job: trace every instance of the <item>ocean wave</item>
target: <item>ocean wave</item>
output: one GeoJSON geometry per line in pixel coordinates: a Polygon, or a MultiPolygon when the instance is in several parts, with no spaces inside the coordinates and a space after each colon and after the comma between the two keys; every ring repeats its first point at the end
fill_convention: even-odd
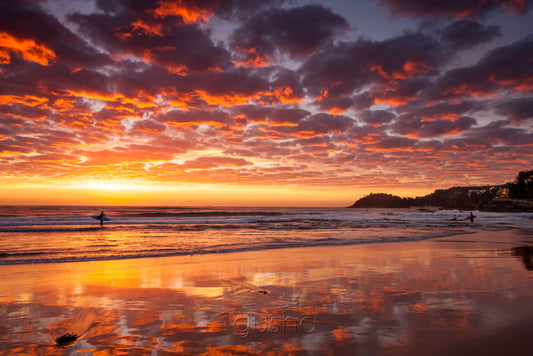
{"type": "Polygon", "coordinates": [[[16,217],[0,219],[0,252],[0,264],[52,263],[151,257],[177,256],[191,254],[224,253],[279,248],[354,244],[417,240],[483,231],[496,231],[516,228],[533,229],[531,214],[521,213],[517,214],[476,212],[477,218],[474,223],[465,220],[451,221],[452,216],[466,216],[462,211],[439,211],[430,214],[410,209],[389,210],[381,209],[357,210],[350,209],[284,208],[275,209],[265,208],[159,208],[125,207],[105,209],[111,219],[101,227],[98,221],[91,219],[88,214],[96,208],[76,207],[46,209],[40,208],[36,210],[19,208],[16,217]]]}
{"type": "Polygon", "coordinates": [[[45,252],[13,252],[15,253],[3,252],[5,253],[0,252],[0,258],[10,258],[15,257],[34,256],[44,255],[47,253],[45,252]]]}
{"type": "Polygon", "coordinates": [[[18,232],[18,233],[22,232],[26,232],[30,233],[35,232],[41,233],[50,232],[73,232],[94,231],[101,230],[100,226],[77,227],[61,226],[8,226],[6,227],[0,227],[0,232],[18,232]]]}
{"type": "Polygon", "coordinates": [[[229,211],[231,212],[217,211],[202,211],[200,212],[148,212],[128,213],[120,215],[118,218],[152,218],[157,217],[161,218],[168,217],[216,217],[237,216],[279,216],[284,214],[280,212],[237,212],[229,211]]]}
{"type": "Polygon", "coordinates": [[[249,229],[247,230],[298,231],[307,230],[370,229],[374,228],[391,229],[418,228],[462,228],[466,227],[480,229],[519,227],[526,227],[531,225],[528,218],[517,220],[495,220],[488,222],[484,221],[479,223],[473,224],[469,221],[464,220],[452,221],[448,219],[413,219],[409,220],[381,218],[370,218],[363,220],[355,220],[341,219],[286,217],[270,216],[260,219],[237,215],[233,215],[222,218],[214,216],[200,218],[196,217],[187,219],[169,219],[165,218],[153,219],[115,219],[105,222],[103,226],[98,223],[84,224],[80,221],[70,221],[53,224],[47,221],[36,222],[32,221],[29,225],[25,223],[4,222],[0,223],[0,233],[53,233],[119,231],[172,231],[177,232],[181,231],[232,230],[249,229]]]}
{"type": "MultiPolygon", "coordinates": [[[[291,248],[296,248],[326,246],[360,245],[362,244],[392,242],[403,241],[417,241],[443,236],[435,236],[431,237],[406,237],[400,240],[387,238],[375,239],[371,241],[359,240],[348,240],[329,238],[300,242],[279,243],[249,246],[243,246],[235,244],[216,246],[210,246],[204,249],[179,250],[169,249],[157,249],[142,251],[135,253],[120,254],[96,256],[69,256],[28,259],[0,259],[0,265],[40,264],[101,261],[146,258],[171,257],[190,255],[223,254],[232,253],[291,248]]],[[[16,257],[12,255],[9,257],[16,257]]]]}

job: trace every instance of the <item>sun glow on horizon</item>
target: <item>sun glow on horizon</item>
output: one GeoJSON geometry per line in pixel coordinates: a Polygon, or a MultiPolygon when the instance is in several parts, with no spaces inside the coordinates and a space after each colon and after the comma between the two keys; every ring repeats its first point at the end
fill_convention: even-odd
{"type": "Polygon", "coordinates": [[[213,206],[300,207],[345,207],[350,205],[358,199],[372,192],[385,192],[407,197],[421,196],[431,192],[427,189],[393,189],[342,187],[307,186],[303,187],[275,185],[242,185],[230,184],[182,183],[181,184],[110,180],[98,182],[85,181],[74,184],[45,183],[41,184],[33,183],[0,186],[1,204],[10,205],[89,205],[112,206],[126,205],[135,206],[213,206]]]}

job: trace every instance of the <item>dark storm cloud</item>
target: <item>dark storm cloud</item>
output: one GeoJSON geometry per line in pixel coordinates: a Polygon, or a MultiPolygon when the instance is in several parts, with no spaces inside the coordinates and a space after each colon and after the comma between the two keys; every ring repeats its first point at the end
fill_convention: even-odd
{"type": "Polygon", "coordinates": [[[389,9],[390,12],[395,15],[405,15],[413,17],[427,16],[440,17],[478,17],[483,16],[492,11],[499,10],[513,11],[522,14],[529,10],[531,6],[531,1],[513,0],[461,0],[457,1],[441,0],[424,1],[416,0],[377,0],[381,5],[389,9]]]}
{"type": "Polygon", "coordinates": [[[467,138],[462,137],[460,138],[455,138],[455,137],[442,140],[432,140],[428,142],[421,142],[418,146],[422,148],[427,149],[445,152],[445,153],[452,152],[457,152],[461,154],[467,153],[479,150],[485,151],[491,149],[492,147],[491,143],[483,137],[476,137],[473,135],[471,135],[467,138]]]}
{"type": "Polygon", "coordinates": [[[117,92],[124,93],[130,97],[135,97],[141,89],[143,95],[150,94],[152,102],[158,94],[166,100],[173,102],[180,102],[184,105],[197,108],[207,105],[223,105],[227,106],[240,104],[247,97],[259,97],[263,93],[267,94],[275,83],[268,82],[271,73],[263,73],[239,67],[224,71],[204,72],[195,72],[184,75],[169,73],[162,67],[150,65],[139,68],[134,65],[130,66],[125,70],[121,64],[122,69],[108,78],[117,92]]]}
{"type": "Polygon", "coordinates": [[[404,105],[413,100],[417,100],[420,92],[430,86],[431,82],[429,78],[424,76],[419,76],[399,81],[393,85],[387,85],[387,82],[380,88],[375,88],[370,92],[370,96],[375,104],[385,103],[394,106],[404,105]]]}
{"type": "MultiPolygon", "coordinates": [[[[437,137],[441,135],[450,135],[466,131],[472,128],[478,121],[473,117],[478,112],[489,107],[489,103],[482,101],[457,101],[453,102],[443,101],[431,104],[422,99],[416,102],[395,108],[395,112],[399,114],[397,118],[390,127],[397,133],[411,137],[427,138],[428,137],[437,137]]],[[[370,124],[372,122],[366,121],[370,124]]]]}
{"type": "Polygon", "coordinates": [[[486,54],[475,64],[469,67],[453,69],[445,73],[443,77],[437,82],[432,95],[433,98],[451,97],[473,97],[481,95],[486,95],[495,94],[497,90],[504,89],[515,91],[530,92],[533,88],[533,36],[530,35],[523,39],[506,46],[500,47],[490,51],[486,54]]]}
{"type": "Polygon", "coordinates": [[[370,95],[370,91],[365,91],[353,96],[354,107],[360,110],[368,109],[370,107],[374,104],[374,100],[372,99],[370,95]]]}
{"type": "Polygon", "coordinates": [[[72,14],[68,19],[79,27],[80,32],[115,56],[124,56],[133,55],[152,62],[176,72],[185,71],[200,71],[218,68],[225,68],[230,65],[228,52],[220,46],[214,44],[210,38],[208,30],[195,23],[187,23],[158,18],[150,15],[153,8],[139,10],[135,7],[129,7],[118,13],[96,14],[72,14]]]}
{"type": "Polygon", "coordinates": [[[372,144],[373,147],[384,150],[388,150],[407,149],[412,147],[416,144],[416,140],[411,139],[406,137],[390,136],[383,136],[376,144],[372,144]]]}
{"type": "Polygon", "coordinates": [[[325,134],[331,132],[335,132],[340,133],[351,128],[355,124],[354,120],[346,116],[340,115],[338,116],[321,113],[312,115],[305,118],[300,121],[298,126],[299,130],[303,131],[307,131],[320,134],[325,134]]]}
{"type": "Polygon", "coordinates": [[[411,116],[421,118],[429,117],[454,118],[462,115],[470,111],[474,111],[479,110],[486,106],[486,103],[475,101],[469,101],[465,100],[458,102],[440,102],[430,105],[426,104],[421,107],[408,107],[402,108],[402,112],[408,112],[411,116]]]}
{"type": "Polygon", "coordinates": [[[345,19],[320,5],[309,5],[307,6],[290,8],[288,9],[272,8],[257,14],[249,19],[230,36],[230,46],[237,51],[242,53],[246,59],[254,61],[258,58],[266,58],[274,57],[278,52],[287,53],[293,57],[302,57],[308,55],[319,48],[325,41],[330,40],[338,31],[349,28],[345,19]]]}
{"type": "Polygon", "coordinates": [[[173,110],[161,115],[157,120],[161,122],[172,125],[183,125],[192,127],[196,127],[202,124],[217,124],[228,125],[232,123],[231,117],[226,113],[222,111],[211,111],[191,110],[187,111],[177,110],[173,110]]]}
{"type": "MultiPolygon", "coordinates": [[[[220,16],[233,16],[243,14],[249,14],[257,11],[263,8],[282,5],[287,0],[248,0],[244,1],[240,0],[187,0],[186,2],[182,1],[174,1],[176,3],[190,10],[195,11],[206,10],[220,16]]],[[[136,9],[136,14],[144,13],[148,10],[153,9],[162,4],[167,3],[171,4],[173,1],[160,0],[97,0],[96,3],[98,8],[106,12],[115,13],[128,8],[132,9],[136,9]]]]}
{"type": "Polygon", "coordinates": [[[370,125],[375,126],[379,126],[384,124],[388,124],[390,122],[395,118],[394,114],[388,111],[384,110],[367,110],[360,112],[358,116],[362,119],[362,121],[370,125]]]}
{"type": "Polygon", "coordinates": [[[196,88],[205,90],[217,95],[224,95],[222,94],[233,95],[242,94],[251,95],[264,90],[268,90],[269,86],[268,80],[260,73],[244,69],[245,68],[237,68],[229,70],[229,69],[223,72],[205,73],[204,74],[192,75],[183,82],[187,84],[190,89],[196,88]]]}
{"type": "Polygon", "coordinates": [[[294,71],[278,67],[275,67],[271,75],[267,75],[268,71],[265,71],[265,73],[261,74],[261,70],[257,71],[258,75],[261,75],[265,78],[269,78],[271,86],[281,88],[290,88],[291,92],[286,99],[295,98],[302,98],[305,96],[304,89],[301,84],[301,80],[299,75],[294,71]]]}
{"type": "Polygon", "coordinates": [[[351,97],[345,96],[346,97],[321,98],[317,104],[319,109],[332,112],[343,112],[349,109],[355,104],[355,100],[351,97]]]}
{"type": "Polygon", "coordinates": [[[463,116],[453,121],[438,119],[429,120],[417,119],[409,119],[401,117],[392,124],[392,128],[395,132],[408,137],[420,138],[435,137],[446,135],[454,134],[465,131],[469,129],[476,124],[476,121],[473,117],[463,116]]]}
{"type": "Polygon", "coordinates": [[[490,123],[482,127],[477,128],[471,131],[466,137],[469,138],[480,139],[493,145],[502,144],[509,146],[530,146],[533,141],[533,133],[527,131],[521,128],[509,126],[509,122],[505,120],[499,120],[490,123]]]}
{"type": "Polygon", "coordinates": [[[267,121],[274,124],[290,124],[295,125],[302,119],[310,114],[310,112],[299,108],[266,106],[252,105],[247,105],[245,106],[237,107],[233,110],[237,115],[242,114],[248,120],[252,122],[262,121],[266,122],[267,121]]]}
{"type": "Polygon", "coordinates": [[[512,99],[504,101],[496,105],[496,112],[500,114],[509,119],[509,121],[513,123],[517,123],[523,121],[533,118],[533,97],[523,97],[525,98],[512,99]]]}
{"type": "MultiPolygon", "coordinates": [[[[0,32],[4,32],[13,37],[22,41],[26,40],[35,41],[37,46],[44,46],[54,53],[54,58],[49,59],[49,65],[56,63],[72,68],[90,66],[102,66],[112,63],[111,59],[105,55],[95,51],[88,44],[73,33],[62,24],[54,17],[48,14],[40,7],[35,4],[28,1],[29,2],[19,2],[20,4],[2,2],[0,5],[0,32]]],[[[11,68],[12,71],[19,68],[11,68]]]]}
{"type": "Polygon", "coordinates": [[[127,15],[131,19],[140,19],[144,21],[148,20],[156,15],[160,17],[160,22],[162,17],[171,17],[170,21],[174,21],[182,22],[186,21],[186,11],[182,12],[175,10],[180,9],[186,9],[190,13],[196,13],[201,11],[212,12],[218,2],[217,0],[206,0],[202,1],[188,0],[187,2],[167,0],[96,0],[96,8],[109,15],[127,15]]]}
{"type": "MultiPolygon", "coordinates": [[[[249,0],[245,1],[239,0],[226,0],[222,1],[218,0],[211,0],[215,15],[230,20],[235,20],[235,17],[242,18],[248,17],[263,9],[278,7],[289,1],[285,0],[249,0]]],[[[204,0],[191,1],[191,3],[197,3],[200,7],[209,2],[204,0]]]]}
{"type": "Polygon", "coordinates": [[[423,74],[434,74],[436,70],[448,61],[451,55],[438,41],[431,37],[420,33],[408,33],[381,41],[373,41],[362,38],[354,42],[343,42],[319,52],[308,59],[300,69],[304,84],[313,95],[320,95],[322,90],[327,90],[327,95],[335,97],[350,94],[354,91],[373,83],[391,83],[391,81],[400,80],[423,74]]]}
{"type": "Polygon", "coordinates": [[[486,42],[489,42],[495,38],[501,36],[501,32],[499,27],[495,25],[490,26],[486,26],[476,21],[469,19],[453,21],[444,28],[440,35],[441,40],[450,48],[456,50],[464,50],[486,42]]]}

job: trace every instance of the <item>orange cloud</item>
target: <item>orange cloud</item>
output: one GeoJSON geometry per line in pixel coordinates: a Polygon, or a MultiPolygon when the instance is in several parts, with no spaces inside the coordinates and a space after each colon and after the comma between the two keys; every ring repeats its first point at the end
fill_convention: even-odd
{"type": "Polygon", "coordinates": [[[203,90],[197,90],[196,93],[202,99],[206,102],[211,105],[218,105],[226,107],[232,107],[238,105],[242,105],[248,103],[249,100],[255,100],[260,98],[261,94],[259,93],[251,95],[232,93],[224,95],[216,95],[210,94],[203,90]]]}
{"type": "Polygon", "coordinates": [[[289,87],[279,87],[281,88],[276,88],[274,91],[274,95],[281,103],[288,104],[293,104],[298,103],[304,99],[295,95],[293,90],[289,87]]]}
{"type": "MultiPolygon", "coordinates": [[[[70,95],[76,97],[80,97],[99,100],[106,102],[117,102],[124,105],[130,104],[138,108],[146,109],[147,108],[155,108],[158,106],[155,102],[155,98],[144,92],[139,91],[137,97],[133,98],[128,97],[120,93],[113,93],[109,94],[96,92],[85,91],[65,90],[70,95]]],[[[125,107],[121,107],[122,110],[126,109],[125,107]]],[[[131,111],[131,109],[127,109],[126,111],[131,111]]]]}
{"type": "Polygon", "coordinates": [[[120,118],[107,118],[107,119],[99,121],[96,127],[100,129],[117,133],[121,133],[124,132],[124,127],[122,123],[120,118]]]}
{"type": "Polygon", "coordinates": [[[86,114],[82,114],[72,117],[68,117],[64,119],[60,119],[59,118],[58,123],[66,127],[77,129],[85,129],[92,125],[94,121],[94,119],[90,117],[89,113],[86,114]]]}
{"type": "Polygon", "coordinates": [[[489,92],[481,88],[478,88],[474,85],[467,83],[462,84],[454,87],[446,91],[445,94],[448,95],[450,94],[455,96],[460,95],[468,95],[474,97],[487,97],[496,99],[499,95],[495,92],[489,92]]]}
{"type": "Polygon", "coordinates": [[[374,101],[377,104],[384,104],[392,106],[398,106],[407,104],[409,101],[415,99],[411,97],[392,96],[388,97],[375,98],[374,101]]]}
{"type": "Polygon", "coordinates": [[[423,63],[421,62],[411,61],[407,61],[402,68],[403,72],[403,74],[398,73],[397,75],[396,73],[396,79],[404,79],[411,78],[417,75],[425,73],[428,71],[428,67],[423,63]]]}
{"type": "Polygon", "coordinates": [[[509,88],[512,88],[518,91],[525,92],[529,92],[533,90],[533,76],[525,72],[520,78],[512,79],[497,79],[494,74],[489,77],[490,81],[509,88]]]}
{"type": "Polygon", "coordinates": [[[396,106],[405,105],[409,102],[417,99],[416,97],[411,95],[403,94],[393,85],[383,88],[372,88],[371,91],[375,104],[386,104],[392,106],[396,106]]]}
{"type": "MultiPolygon", "coordinates": [[[[6,64],[10,63],[10,56],[8,51],[0,49],[0,64],[6,64]]],[[[0,71],[1,73],[1,69],[0,71]]]]}
{"type": "Polygon", "coordinates": [[[0,105],[11,105],[15,103],[21,104],[32,107],[47,103],[49,99],[30,95],[25,95],[24,97],[13,95],[0,95],[0,105]]]}
{"type": "Polygon", "coordinates": [[[162,34],[162,26],[161,24],[155,25],[150,25],[140,19],[136,21],[131,23],[133,29],[150,35],[156,35],[161,36],[162,34]]]}
{"type": "Polygon", "coordinates": [[[383,66],[380,64],[372,64],[370,67],[370,71],[376,72],[378,74],[383,78],[389,80],[404,80],[415,76],[427,72],[428,70],[427,66],[422,62],[410,61],[406,61],[404,65],[402,66],[402,70],[397,72],[389,72],[383,69],[383,66]]]}
{"type": "Polygon", "coordinates": [[[333,107],[327,110],[328,112],[329,113],[333,115],[340,115],[347,111],[347,109],[335,107],[333,107]]]}
{"type": "Polygon", "coordinates": [[[265,92],[258,92],[250,94],[244,94],[231,92],[226,94],[220,94],[210,93],[205,90],[197,90],[186,93],[179,92],[174,89],[162,92],[162,95],[169,106],[179,108],[183,110],[189,110],[202,104],[202,101],[210,105],[228,107],[232,107],[247,104],[251,101],[256,101],[261,99],[261,97],[272,95],[271,93],[265,92]]]}
{"type": "Polygon", "coordinates": [[[3,64],[11,62],[9,52],[14,52],[21,55],[24,60],[34,62],[44,66],[48,66],[50,61],[55,60],[56,56],[54,51],[46,47],[47,46],[37,44],[34,40],[28,39],[18,39],[4,32],[0,33],[0,60],[3,64]]]}
{"type": "Polygon", "coordinates": [[[160,18],[170,16],[181,16],[185,23],[204,23],[213,15],[212,11],[204,9],[200,9],[192,6],[184,1],[179,0],[175,1],[169,0],[164,0],[159,2],[159,7],[154,10],[155,15],[160,18]]]}
{"type": "Polygon", "coordinates": [[[506,10],[516,11],[520,13],[522,13],[525,9],[527,0],[515,0],[511,1],[495,0],[496,4],[497,3],[499,2],[501,7],[508,9],[506,10]]]}
{"type": "Polygon", "coordinates": [[[245,48],[237,47],[234,49],[238,52],[247,54],[247,60],[241,61],[235,61],[235,66],[241,66],[245,68],[259,68],[267,66],[272,64],[269,59],[265,56],[259,54],[255,48],[245,48]]]}
{"type": "Polygon", "coordinates": [[[172,121],[165,121],[165,124],[169,126],[169,127],[178,128],[187,128],[194,129],[201,125],[206,125],[211,126],[217,128],[221,128],[225,126],[225,124],[220,122],[214,121],[201,121],[191,120],[189,121],[182,121],[178,122],[172,121]]]}
{"type": "Polygon", "coordinates": [[[64,98],[57,98],[53,103],[53,105],[54,109],[59,110],[67,110],[75,108],[76,104],[75,100],[72,100],[64,98]]]}

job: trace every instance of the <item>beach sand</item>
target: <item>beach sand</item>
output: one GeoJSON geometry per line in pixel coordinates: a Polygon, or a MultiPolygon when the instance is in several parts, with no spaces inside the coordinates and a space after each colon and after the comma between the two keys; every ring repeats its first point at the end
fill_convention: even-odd
{"type": "Polygon", "coordinates": [[[269,354],[442,355],[529,354],[533,345],[530,333],[533,328],[533,234],[524,230],[465,235],[422,241],[280,249],[236,253],[71,263],[0,266],[0,353],[5,354],[69,354],[82,355],[151,354],[152,350],[158,350],[157,355],[176,354],[269,354]]]}

